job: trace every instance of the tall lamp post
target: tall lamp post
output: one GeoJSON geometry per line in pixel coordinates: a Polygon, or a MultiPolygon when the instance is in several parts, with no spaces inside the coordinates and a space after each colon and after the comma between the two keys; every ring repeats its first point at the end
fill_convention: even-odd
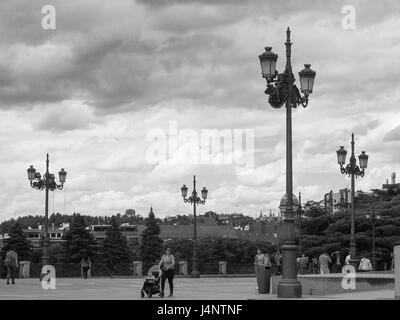
{"type": "Polygon", "coordinates": [[[181,191],[184,202],[187,203],[193,204],[194,226],[194,241],[193,250],[192,263],[192,267],[191,278],[199,278],[200,276],[197,265],[197,236],[196,213],[196,206],[201,204],[204,205],[208,194],[208,190],[204,187],[201,191],[202,200],[197,194],[196,187],[196,178],[194,174],[193,179],[193,190],[191,196],[187,198],[188,189],[185,184],[181,187],[181,191]]]}
{"type": "Polygon", "coordinates": [[[351,224],[350,247],[350,259],[349,263],[354,266],[357,271],[360,259],[356,257],[356,247],[355,224],[355,178],[364,176],[365,171],[366,167],[367,169],[368,157],[363,150],[359,157],[359,162],[360,166],[358,166],[356,162],[356,158],[354,154],[354,133],[352,133],[351,148],[351,155],[349,164],[345,165],[346,158],[347,152],[344,148],[344,146],[340,146],[340,148],[337,152],[338,163],[340,166],[340,170],[342,174],[345,174],[351,177],[351,224]]]}
{"type": "Polygon", "coordinates": [[[301,198],[301,194],[299,191],[299,204],[297,210],[298,219],[299,223],[299,250],[301,256],[302,250],[302,229],[301,231],[302,225],[302,213],[301,198]]]}
{"type": "Polygon", "coordinates": [[[66,180],[67,172],[62,168],[59,172],[59,178],[60,184],[55,183],[55,175],[50,173],[49,172],[49,156],[47,153],[46,166],[46,171],[42,179],[40,172],[36,172],[36,169],[32,165],[27,169],[28,177],[31,187],[38,190],[45,190],[45,208],[44,231],[43,247],[42,256],[42,264],[43,266],[48,264],[49,260],[48,250],[49,246],[48,223],[48,206],[49,190],[53,191],[57,189],[61,190],[66,180]]]}
{"type": "Polygon", "coordinates": [[[372,247],[373,245],[372,252],[372,262],[373,270],[376,271],[376,257],[375,238],[375,223],[382,218],[381,217],[381,216],[375,214],[375,203],[374,200],[371,204],[371,214],[366,215],[366,219],[370,219],[372,226],[372,247]]]}
{"type": "Polygon", "coordinates": [[[316,73],[310,69],[311,64],[305,64],[305,69],[299,72],[300,84],[300,90],[295,84],[295,78],[292,71],[291,58],[291,52],[290,29],[287,27],[286,54],[286,65],[283,73],[278,73],[276,66],[278,55],[272,52],[272,47],[266,47],[264,53],[259,56],[262,71],[262,75],[266,80],[267,84],[267,88],[265,92],[269,97],[268,102],[274,108],[286,107],[286,190],[287,200],[284,220],[285,224],[285,234],[282,247],[282,279],[278,284],[277,297],[288,298],[296,298],[301,297],[302,292],[301,285],[297,278],[297,269],[296,262],[297,248],[295,240],[294,215],[292,201],[293,190],[292,173],[292,109],[300,105],[304,107],[308,106],[308,97],[312,93],[314,81],[316,73]]]}

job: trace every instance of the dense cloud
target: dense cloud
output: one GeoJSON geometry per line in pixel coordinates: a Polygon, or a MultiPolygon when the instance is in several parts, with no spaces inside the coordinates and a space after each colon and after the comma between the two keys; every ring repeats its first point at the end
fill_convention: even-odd
{"type": "MultiPolygon", "coordinates": [[[[258,56],[267,44],[279,55],[278,70],[282,70],[285,63],[285,32],[288,25],[292,30],[293,69],[296,76],[305,63],[311,63],[317,75],[309,107],[294,109],[293,124],[294,185],[296,193],[301,190],[305,199],[317,199],[328,190],[341,188],[349,182],[338,171],[335,152],[339,145],[349,145],[350,134],[355,131],[357,152],[365,149],[370,155],[370,175],[360,180],[360,188],[375,188],[398,167],[400,82],[398,72],[400,68],[399,26],[400,6],[396,1],[287,1],[129,0],[107,1],[91,0],[51,1],[57,11],[57,30],[41,29],[42,7],[49,1],[5,0],[0,3],[0,160],[5,183],[2,187],[0,201],[5,215],[41,212],[43,200],[39,194],[29,189],[25,175],[28,164],[44,165],[44,154],[50,153],[55,172],[62,166],[69,171],[66,194],[55,193],[55,210],[77,211],[103,214],[123,211],[129,206],[146,213],[151,202],[162,215],[186,212],[190,209],[179,199],[179,186],[184,183],[189,184],[194,172],[210,191],[209,209],[231,211],[240,206],[242,211],[257,214],[261,210],[274,211],[285,188],[285,127],[284,110],[275,110],[268,105],[264,81],[261,77],[258,56]],[[254,129],[254,155],[255,171],[246,176],[237,176],[234,165],[201,165],[191,162],[180,164],[168,163],[150,164],[145,156],[150,144],[146,138],[147,132],[158,128],[168,132],[169,121],[176,121],[180,129],[192,129],[199,133],[203,129],[254,129]],[[355,5],[357,22],[355,30],[344,30],[341,25],[343,5],[355,5]]],[[[178,151],[172,158],[180,159],[178,151]]]]}

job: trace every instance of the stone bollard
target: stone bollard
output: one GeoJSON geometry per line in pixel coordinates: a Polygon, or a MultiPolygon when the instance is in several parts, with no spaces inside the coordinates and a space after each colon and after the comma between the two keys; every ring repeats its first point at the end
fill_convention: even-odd
{"type": "Polygon", "coordinates": [[[188,275],[187,268],[187,261],[180,261],[179,264],[179,274],[182,275],[186,276],[188,275]]]}
{"type": "Polygon", "coordinates": [[[30,261],[20,261],[19,264],[19,277],[22,278],[30,278],[30,261]]]}
{"type": "Polygon", "coordinates": [[[141,261],[135,261],[133,262],[134,270],[133,275],[136,276],[142,277],[143,275],[142,270],[142,266],[143,262],[141,261]]]}
{"type": "Polygon", "coordinates": [[[394,266],[395,284],[395,300],[400,300],[400,246],[395,246],[394,249],[394,266]]]}
{"type": "Polygon", "coordinates": [[[227,274],[226,270],[227,262],[221,261],[219,263],[219,274],[225,274],[223,275],[227,274]]]}

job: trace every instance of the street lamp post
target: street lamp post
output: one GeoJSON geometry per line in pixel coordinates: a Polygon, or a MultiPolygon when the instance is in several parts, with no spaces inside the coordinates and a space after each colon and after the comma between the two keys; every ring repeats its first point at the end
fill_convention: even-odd
{"type": "Polygon", "coordinates": [[[359,261],[360,260],[356,255],[356,247],[355,224],[355,178],[359,176],[363,178],[365,171],[366,167],[367,169],[368,157],[363,150],[359,157],[359,162],[360,166],[358,166],[356,162],[356,158],[354,154],[354,133],[352,133],[351,148],[351,155],[349,164],[345,165],[346,158],[347,152],[344,148],[344,146],[340,146],[340,150],[337,150],[338,163],[340,166],[340,170],[342,174],[345,174],[351,177],[351,224],[350,247],[350,264],[355,267],[356,271],[358,269],[359,261]]]}
{"type": "Polygon", "coordinates": [[[373,200],[371,203],[371,215],[366,215],[366,218],[370,219],[372,226],[372,247],[373,245],[372,252],[372,262],[373,270],[376,271],[376,257],[375,238],[375,225],[376,221],[381,219],[381,216],[375,214],[375,203],[373,200]]]}
{"type": "Polygon", "coordinates": [[[43,247],[42,256],[42,264],[43,266],[48,264],[49,260],[48,250],[49,246],[48,223],[48,205],[49,191],[53,191],[57,189],[61,190],[66,180],[67,172],[62,168],[59,172],[59,178],[60,184],[55,183],[55,175],[50,173],[49,172],[49,156],[47,153],[46,166],[46,171],[42,179],[40,172],[36,172],[36,169],[32,165],[27,169],[28,177],[31,187],[38,190],[45,190],[45,208],[44,231],[43,247]]]}
{"type": "Polygon", "coordinates": [[[299,203],[297,211],[299,223],[299,251],[301,256],[302,250],[302,229],[301,231],[302,225],[302,213],[301,198],[301,194],[299,191],[299,203]]]}
{"type": "Polygon", "coordinates": [[[267,88],[265,92],[269,97],[268,102],[274,108],[286,107],[286,190],[287,200],[284,220],[285,222],[285,234],[282,247],[282,279],[278,284],[278,297],[287,298],[296,298],[301,297],[301,284],[297,278],[297,267],[296,263],[297,247],[295,243],[294,215],[293,208],[292,155],[292,107],[295,108],[301,104],[305,108],[308,104],[308,97],[312,93],[314,81],[316,75],[315,71],[310,69],[311,64],[305,64],[305,69],[299,72],[301,90],[295,85],[295,78],[292,71],[291,58],[291,52],[290,29],[287,27],[286,54],[286,65],[283,73],[278,73],[276,66],[278,55],[272,52],[272,47],[266,47],[264,53],[259,56],[262,71],[262,75],[266,80],[267,84],[267,88]]]}
{"type": "Polygon", "coordinates": [[[196,206],[201,204],[204,205],[208,194],[208,191],[204,186],[201,192],[202,199],[197,196],[196,187],[196,178],[194,174],[193,179],[193,190],[191,195],[188,199],[187,196],[188,189],[185,184],[181,187],[181,191],[184,202],[187,203],[193,204],[194,226],[194,239],[193,250],[192,263],[192,267],[191,278],[199,278],[200,276],[197,265],[197,236],[196,213],[196,206]]]}

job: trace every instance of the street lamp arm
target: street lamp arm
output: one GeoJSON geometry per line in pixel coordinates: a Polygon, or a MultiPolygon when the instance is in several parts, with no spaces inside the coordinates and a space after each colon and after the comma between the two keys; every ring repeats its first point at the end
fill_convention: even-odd
{"type": "Polygon", "coordinates": [[[189,203],[192,204],[194,203],[198,205],[203,204],[205,204],[205,200],[201,200],[201,198],[196,195],[193,195],[188,198],[185,198],[183,199],[185,203],[189,203]]]}
{"type": "Polygon", "coordinates": [[[340,168],[341,173],[344,174],[348,175],[350,177],[353,173],[356,178],[359,177],[363,177],[365,173],[365,171],[364,169],[360,169],[358,165],[354,164],[349,164],[346,166],[341,165],[340,168]]]}

